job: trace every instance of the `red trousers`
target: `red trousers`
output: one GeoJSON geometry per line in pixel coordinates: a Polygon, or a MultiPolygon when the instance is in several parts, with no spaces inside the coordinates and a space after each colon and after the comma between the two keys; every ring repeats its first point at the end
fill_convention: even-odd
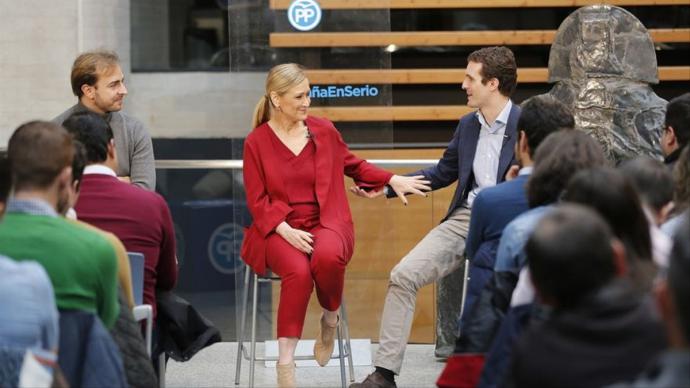
{"type": "Polygon", "coordinates": [[[309,231],[314,235],[313,251],[310,256],[296,249],[279,235],[274,233],[268,237],[266,257],[268,266],[273,273],[281,277],[281,289],[278,310],[277,337],[301,337],[308,305],[312,290],[315,286],[318,299],[321,306],[330,311],[335,311],[340,307],[344,283],[344,275],[346,266],[349,259],[345,257],[344,244],[339,235],[328,229],[318,226],[309,231]]]}

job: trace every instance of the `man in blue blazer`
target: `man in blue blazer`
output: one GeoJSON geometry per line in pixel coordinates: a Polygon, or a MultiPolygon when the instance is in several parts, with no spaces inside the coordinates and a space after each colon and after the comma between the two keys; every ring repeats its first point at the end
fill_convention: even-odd
{"type": "MultiPolygon", "coordinates": [[[[517,68],[513,52],[505,47],[489,47],[475,51],[468,56],[468,63],[462,88],[467,93],[468,101],[467,105],[478,110],[461,118],[451,141],[437,165],[415,172],[409,175],[422,175],[431,182],[432,190],[443,188],[457,181],[458,185],[449,209],[442,222],[428,233],[392,270],[380,328],[380,343],[375,360],[376,370],[361,383],[355,383],[350,387],[395,387],[394,376],[400,373],[413,319],[417,292],[420,287],[433,283],[461,266],[470,220],[470,213],[474,199],[483,188],[490,187],[503,180],[510,166],[514,161],[514,147],[517,137],[517,124],[521,109],[510,101],[510,97],[515,89],[517,77],[517,68]]],[[[381,193],[365,193],[361,190],[353,189],[358,194],[369,197],[380,195],[381,193]]]]}
{"type": "Polygon", "coordinates": [[[522,109],[518,124],[518,135],[515,147],[515,155],[519,165],[511,167],[511,173],[518,173],[513,179],[481,191],[477,196],[472,207],[472,215],[465,250],[465,254],[470,264],[468,290],[463,315],[470,313],[475,299],[493,273],[494,263],[499,242],[504,228],[510,221],[529,208],[527,198],[526,184],[532,169],[534,152],[543,139],[551,133],[564,129],[573,129],[575,122],[569,108],[549,94],[543,94],[531,98],[522,103],[522,109]]]}

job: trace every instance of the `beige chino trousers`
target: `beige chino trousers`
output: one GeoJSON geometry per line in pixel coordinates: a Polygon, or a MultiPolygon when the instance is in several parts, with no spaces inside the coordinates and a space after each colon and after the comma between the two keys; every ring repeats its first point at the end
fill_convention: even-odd
{"type": "Polygon", "coordinates": [[[381,323],[379,345],[374,364],[392,371],[396,374],[400,372],[413,321],[417,292],[420,288],[436,281],[454,271],[462,265],[466,238],[468,233],[470,217],[470,209],[460,207],[454,211],[449,218],[434,228],[395,266],[391,272],[381,323]]]}

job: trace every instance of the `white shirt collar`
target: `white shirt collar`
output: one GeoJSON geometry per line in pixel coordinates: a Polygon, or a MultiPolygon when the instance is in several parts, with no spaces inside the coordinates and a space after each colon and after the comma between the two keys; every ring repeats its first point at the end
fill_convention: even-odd
{"type": "Polygon", "coordinates": [[[519,176],[523,175],[527,175],[531,174],[533,170],[533,166],[527,166],[521,168],[518,173],[519,176]]]}
{"type": "Polygon", "coordinates": [[[510,112],[512,108],[512,101],[509,99],[502,110],[497,117],[495,121],[492,126],[489,126],[480,110],[477,110],[476,114],[481,125],[487,128],[492,132],[501,127],[505,126],[509,118],[510,112]]]}
{"type": "Polygon", "coordinates": [[[93,164],[85,167],[84,172],[83,170],[83,175],[99,174],[108,175],[115,177],[117,177],[116,173],[110,168],[102,164],[93,164]]]}

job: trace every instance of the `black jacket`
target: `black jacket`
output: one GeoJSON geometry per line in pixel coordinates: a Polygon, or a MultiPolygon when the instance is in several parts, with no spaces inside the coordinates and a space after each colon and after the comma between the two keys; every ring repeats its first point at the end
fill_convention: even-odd
{"type": "Polygon", "coordinates": [[[221,341],[221,336],[217,328],[197,311],[189,302],[171,292],[158,292],[157,297],[157,303],[158,309],[157,324],[159,331],[158,349],[177,361],[187,361],[200,350],[214,343],[221,341]]]}
{"type": "Polygon", "coordinates": [[[600,387],[617,382],[633,380],[666,346],[665,331],[656,315],[651,298],[641,298],[627,279],[617,279],[586,299],[574,309],[554,311],[550,318],[539,325],[532,325],[518,341],[513,353],[511,375],[508,379],[508,385],[516,387],[600,387]]]}
{"type": "Polygon", "coordinates": [[[454,354],[467,353],[484,353],[488,352],[494,337],[510,305],[512,293],[517,283],[518,278],[516,274],[507,271],[493,273],[492,277],[480,293],[464,321],[460,335],[456,342],[454,354]]]}
{"type": "Polygon", "coordinates": [[[158,386],[158,381],[150,358],[147,353],[144,339],[141,332],[141,326],[134,319],[131,311],[125,300],[122,292],[120,290],[119,297],[120,312],[114,326],[110,332],[121,353],[127,381],[129,386],[135,388],[145,388],[158,386]]]}

